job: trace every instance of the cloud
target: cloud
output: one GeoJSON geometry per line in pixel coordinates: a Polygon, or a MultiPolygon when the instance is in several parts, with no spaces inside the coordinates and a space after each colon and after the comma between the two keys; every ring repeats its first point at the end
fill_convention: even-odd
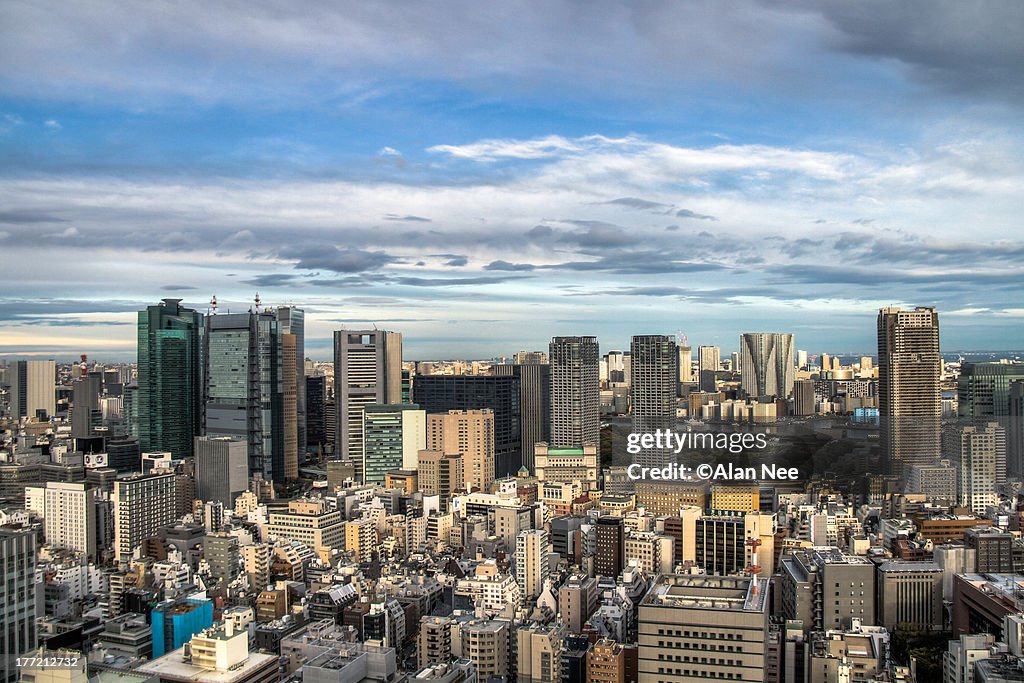
{"type": "Polygon", "coordinates": [[[468,262],[468,258],[465,256],[454,256],[447,260],[444,264],[445,266],[454,267],[461,267],[466,266],[468,262]]]}
{"type": "Polygon", "coordinates": [[[199,288],[194,286],[188,285],[166,285],[161,287],[161,290],[168,291],[178,291],[195,290],[199,288]]]}
{"type": "Polygon", "coordinates": [[[499,284],[530,276],[510,276],[483,276],[459,278],[427,278],[403,276],[394,278],[389,281],[398,285],[418,287],[442,287],[499,284]]]}
{"type": "Polygon", "coordinates": [[[44,127],[51,131],[58,131],[62,129],[62,125],[58,121],[54,119],[49,119],[44,122],[44,127]]]}
{"type": "Polygon", "coordinates": [[[601,203],[612,205],[618,205],[640,210],[663,212],[671,209],[673,205],[632,197],[624,197],[601,203]]]}
{"type": "Polygon", "coordinates": [[[262,288],[268,288],[288,286],[294,285],[299,278],[298,275],[290,273],[274,273],[268,274],[258,275],[241,281],[242,283],[262,288]]]}
{"type": "Polygon", "coordinates": [[[718,219],[710,215],[697,213],[688,209],[680,209],[674,214],[678,217],[701,220],[713,221],[717,221],[718,219]]]}
{"type": "Polygon", "coordinates": [[[310,245],[285,246],[277,252],[279,258],[295,261],[295,267],[308,270],[326,270],[338,273],[357,273],[376,270],[400,260],[382,251],[372,251],[349,247],[339,247],[331,245],[310,245]]]}
{"type": "Polygon", "coordinates": [[[412,215],[399,215],[391,213],[383,215],[384,220],[394,221],[415,222],[422,222],[427,223],[432,222],[430,218],[412,215]]]}
{"type": "Polygon", "coordinates": [[[953,0],[937,0],[933,2],[890,3],[883,0],[868,0],[860,3],[815,3],[816,10],[830,23],[833,32],[823,34],[834,48],[849,53],[876,59],[887,59],[904,65],[918,81],[957,93],[984,93],[1000,99],[1019,99],[1024,93],[1019,75],[1024,64],[1024,43],[1021,28],[1024,24],[1024,5],[1011,2],[984,2],[967,4],[953,0]],[[943,36],[938,43],[934,36],[943,36]]]}
{"type": "Polygon", "coordinates": [[[525,263],[513,263],[502,260],[496,260],[486,264],[483,268],[484,270],[493,271],[531,271],[538,267],[533,264],[525,263]]]}
{"type": "Polygon", "coordinates": [[[0,210],[0,223],[21,224],[54,223],[63,223],[68,221],[44,211],[39,211],[27,209],[0,210]]]}

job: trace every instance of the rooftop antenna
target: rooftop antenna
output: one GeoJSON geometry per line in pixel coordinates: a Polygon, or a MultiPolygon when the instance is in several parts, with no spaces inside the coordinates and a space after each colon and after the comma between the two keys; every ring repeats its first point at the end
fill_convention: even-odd
{"type": "Polygon", "coordinates": [[[216,295],[213,295],[210,301],[210,315],[217,315],[217,299],[216,295]]]}
{"type": "Polygon", "coordinates": [[[256,292],[255,297],[255,309],[257,314],[260,312],[261,300],[258,292],[256,292]]]}

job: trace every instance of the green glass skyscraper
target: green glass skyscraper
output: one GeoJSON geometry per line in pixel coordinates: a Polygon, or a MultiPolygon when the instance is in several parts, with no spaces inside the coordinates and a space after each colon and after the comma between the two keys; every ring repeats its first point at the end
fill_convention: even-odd
{"type": "Polygon", "coordinates": [[[180,299],[164,299],[161,303],[138,313],[138,387],[135,416],[137,421],[140,450],[144,452],[171,452],[174,458],[192,457],[193,453],[193,438],[200,434],[201,424],[203,373],[203,314],[180,305],[180,299]]]}

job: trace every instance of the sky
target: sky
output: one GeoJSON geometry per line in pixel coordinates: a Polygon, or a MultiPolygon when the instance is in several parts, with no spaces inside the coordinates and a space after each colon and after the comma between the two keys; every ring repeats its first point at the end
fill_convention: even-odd
{"type": "Polygon", "coordinates": [[[789,331],[811,353],[872,351],[878,307],[938,306],[943,351],[1024,349],[1024,3],[938,0],[900,2],[714,1],[304,2],[9,1],[0,3],[0,356],[129,360],[135,354],[135,311],[170,296],[205,311],[214,294],[222,310],[247,311],[257,291],[265,305],[295,304],[307,310],[307,356],[328,359],[332,329],[373,326],[403,332],[406,358],[483,358],[542,348],[556,334],[596,334],[603,349],[628,348],[630,334],[665,333],[733,350],[742,331],[789,331]]]}

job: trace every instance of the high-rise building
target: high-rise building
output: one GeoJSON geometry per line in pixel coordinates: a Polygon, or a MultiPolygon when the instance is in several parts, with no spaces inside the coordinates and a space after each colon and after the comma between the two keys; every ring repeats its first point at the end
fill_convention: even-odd
{"type": "Polygon", "coordinates": [[[415,470],[417,466],[417,453],[427,447],[427,415],[415,404],[396,404],[386,405],[370,404],[363,408],[363,432],[360,439],[362,446],[362,467],[364,483],[383,485],[386,472],[402,469],[415,470]]]}
{"type": "Polygon", "coordinates": [[[981,426],[967,426],[960,429],[960,447],[958,489],[958,501],[961,506],[969,508],[976,514],[984,515],[989,507],[998,505],[997,485],[1005,482],[1006,464],[1006,437],[1004,428],[997,422],[991,422],[981,426]]]}
{"type": "Polygon", "coordinates": [[[283,482],[287,477],[285,445],[284,372],[283,345],[279,322],[274,312],[258,312],[212,315],[206,318],[207,364],[205,410],[205,434],[212,436],[230,436],[248,440],[249,474],[260,474],[266,481],[283,482]]]}
{"type": "Polygon", "coordinates": [[[54,360],[31,360],[27,361],[13,361],[9,366],[7,373],[7,382],[10,388],[9,398],[11,415],[16,419],[27,417],[35,417],[38,411],[44,411],[48,418],[53,417],[56,412],[56,366],[54,360]]]}
{"type": "Polygon", "coordinates": [[[416,375],[413,387],[414,402],[429,414],[446,413],[452,410],[464,411],[489,409],[493,412],[494,430],[494,463],[496,477],[514,476],[522,463],[520,381],[517,376],[469,375],[416,375]]]}
{"type": "Polygon", "coordinates": [[[199,499],[206,502],[220,502],[226,507],[233,507],[236,497],[247,490],[249,482],[247,448],[247,441],[232,437],[206,437],[196,437],[194,449],[195,459],[196,494],[199,499]]]}
{"type": "Polygon", "coordinates": [[[808,366],[808,354],[806,350],[797,350],[797,365],[798,369],[806,369],[808,366]]]}
{"type": "Polygon", "coordinates": [[[716,346],[700,346],[698,349],[698,374],[699,387],[702,392],[713,392],[717,391],[717,383],[716,374],[721,368],[720,348],[716,346]]]}
{"type": "Polygon", "coordinates": [[[494,430],[494,415],[492,410],[452,410],[446,413],[428,415],[426,419],[426,448],[448,454],[462,454],[464,483],[467,487],[480,491],[489,492],[491,484],[495,479],[494,430]]]}
{"type": "MultiPolygon", "coordinates": [[[[537,352],[545,358],[543,363],[497,365],[492,368],[496,376],[515,376],[519,381],[520,437],[521,458],[519,463],[532,472],[534,468],[533,456],[535,443],[548,442],[551,436],[551,367],[547,362],[547,354],[537,352]]],[[[516,464],[512,462],[505,466],[496,466],[496,472],[503,475],[516,464]]]]}
{"type": "MultiPolygon", "coordinates": [[[[678,379],[678,356],[674,337],[662,335],[639,335],[633,337],[631,343],[631,363],[632,429],[635,434],[653,433],[657,430],[671,429],[675,426],[678,379]]],[[[636,455],[636,462],[643,466],[652,467],[661,466],[672,460],[673,452],[671,448],[663,449],[649,448],[636,455]]]]}
{"type": "Polygon", "coordinates": [[[548,532],[543,529],[522,530],[516,538],[515,563],[515,570],[516,580],[520,590],[520,595],[523,605],[531,604],[540,594],[543,589],[544,580],[548,573],[548,532]]]}
{"type": "Polygon", "coordinates": [[[172,472],[160,471],[153,474],[134,476],[114,481],[113,503],[114,515],[115,557],[120,563],[125,564],[131,559],[133,551],[140,545],[143,539],[154,536],[159,528],[173,523],[176,518],[176,475],[172,472]]]}
{"type": "Polygon", "coordinates": [[[214,533],[206,535],[203,539],[203,558],[210,568],[210,575],[223,586],[230,584],[239,574],[241,557],[239,550],[239,537],[228,533],[214,533]]]}
{"type": "Polygon", "coordinates": [[[886,308],[880,310],[877,323],[879,371],[878,381],[882,447],[890,473],[900,475],[913,464],[929,464],[940,455],[940,428],[941,406],[940,381],[942,363],[939,351],[939,331],[938,314],[934,308],[919,307],[913,310],[886,308]]]}
{"type": "MultiPolygon", "coordinates": [[[[306,405],[306,444],[308,449],[316,449],[327,445],[326,414],[326,377],[322,375],[312,375],[305,378],[306,391],[305,395],[306,405]]],[[[330,439],[333,441],[333,432],[330,439]]]]}
{"type": "Polygon", "coordinates": [[[36,558],[35,532],[31,529],[5,525],[0,527],[0,605],[4,605],[0,612],[0,683],[13,683],[19,680],[19,669],[16,658],[35,650],[37,643],[37,632],[36,621],[37,615],[36,558]]]}
{"type": "Polygon", "coordinates": [[[819,631],[843,628],[853,619],[859,619],[864,625],[875,625],[876,618],[875,565],[862,557],[847,554],[836,548],[818,547],[807,549],[800,549],[780,556],[777,592],[782,614],[786,620],[798,622],[806,631],[819,631]]]}
{"type": "Polygon", "coordinates": [[[133,399],[132,418],[138,437],[140,449],[147,452],[168,451],[176,458],[192,457],[193,437],[202,433],[202,426],[205,331],[202,314],[180,305],[180,299],[165,299],[158,305],[150,306],[138,313],[138,386],[133,399]]]}
{"type": "Polygon", "coordinates": [[[748,577],[715,577],[699,575],[661,575],[656,578],[652,587],[640,603],[638,613],[639,683],[671,683],[710,679],[725,680],[729,675],[735,680],[760,682],[765,680],[766,648],[769,620],[768,580],[748,577]],[[679,655],[674,653],[699,653],[699,656],[679,655]]]}
{"type": "Polygon", "coordinates": [[[740,336],[741,389],[746,396],[787,398],[792,395],[795,376],[794,339],[792,334],[776,333],[745,333],[740,336]]]}
{"type": "Polygon", "coordinates": [[[301,455],[306,451],[306,435],[307,405],[305,375],[304,334],[304,310],[290,306],[277,307],[277,315],[280,325],[282,335],[291,335],[294,339],[294,350],[295,366],[294,370],[295,384],[295,427],[297,453],[301,455]]]}
{"type": "Polygon", "coordinates": [[[356,480],[362,482],[362,408],[371,404],[401,404],[402,338],[401,333],[378,330],[354,330],[342,329],[334,332],[334,393],[336,416],[335,455],[339,458],[352,462],[356,468],[356,480]]]}
{"type": "Polygon", "coordinates": [[[679,383],[690,383],[694,381],[692,347],[684,344],[680,343],[678,347],[678,357],[679,383]]]}
{"type": "Polygon", "coordinates": [[[597,339],[592,336],[560,336],[553,338],[549,346],[549,356],[551,368],[551,445],[557,447],[568,447],[600,443],[599,407],[600,403],[599,364],[600,355],[597,339]]]}
{"type": "Polygon", "coordinates": [[[49,545],[76,550],[92,560],[97,556],[97,513],[95,491],[85,483],[59,482],[51,482],[46,483],[44,509],[44,527],[46,541],[49,545]]]}
{"type": "Polygon", "coordinates": [[[809,416],[815,414],[815,381],[807,379],[794,380],[793,387],[793,415],[798,416],[809,416]]]}
{"type": "Polygon", "coordinates": [[[597,551],[594,557],[594,573],[599,576],[617,578],[624,568],[625,540],[625,530],[623,517],[609,516],[598,517],[596,528],[596,547],[597,551]]]}
{"type": "Polygon", "coordinates": [[[464,488],[464,472],[462,455],[456,454],[446,454],[442,451],[430,450],[423,450],[418,453],[418,483],[422,492],[426,495],[437,495],[440,500],[442,509],[447,509],[452,493],[464,488]]]}
{"type": "Polygon", "coordinates": [[[72,386],[71,431],[72,436],[78,439],[89,439],[97,434],[97,430],[102,424],[102,413],[100,401],[102,386],[102,377],[100,373],[89,373],[73,381],[72,386]]]}
{"type": "Polygon", "coordinates": [[[957,385],[959,417],[982,419],[991,417],[1004,418],[1010,414],[1009,409],[1010,383],[1024,380],[1024,363],[984,363],[964,362],[961,367],[957,385]]]}

